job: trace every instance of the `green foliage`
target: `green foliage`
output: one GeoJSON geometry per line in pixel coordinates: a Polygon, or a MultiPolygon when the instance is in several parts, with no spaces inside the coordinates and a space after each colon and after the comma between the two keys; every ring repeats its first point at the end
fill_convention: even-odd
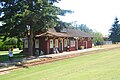
{"type": "Polygon", "coordinates": [[[19,44],[19,48],[18,46],[19,50],[23,50],[23,44],[21,44],[20,46],[19,44]]]}
{"type": "MultiPolygon", "coordinates": [[[[14,37],[16,36],[20,38],[23,37],[27,36],[26,34],[28,30],[27,27],[28,26],[31,28],[29,29],[31,32],[29,39],[30,41],[29,45],[32,45],[27,49],[31,50],[30,53],[30,55],[32,55],[33,43],[33,38],[36,36],[34,36],[37,31],[41,31],[43,30],[45,31],[49,29],[47,28],[51,28],[54,27],[58,24],[59,18],[58,19],[57,15],[62,15],[66,13],[71,13],[71,11],[69,10],[62,10],[58,7],[56,7],[56,6],[52,4],[59,1],[60,0],[8,0],[10,1],[6,0],[0,0],[1,1],[0,4],[0,13],[4,14],[0,17],[0,21],[2,22],[2,26],[0,26],[0,32],[5,34],[3,35],[5,35],[4,39],[5,41],[7,37],[14,37]]],[[[19,43],[17,43],[18,45],[19,48],[19,43]]]]}
{"type": "Polygon", "coordinates": [[[17,48],[17,47],[21,49],[23,49],[23,42],[21,40],[17,40],[17,38],[7,38],[7,41],[6,39],[3,43],[1,39],[0,44],[1,42],[0,46],[0,50],[3,51],[9,51],[7,50],[11,47],[13,48],[17,48]],[[18,45],[19,42],[19,47],[18,45]]]}
{"type": "Polygon", "coordinates": [[[18,46],[14,45],[3,45],[0,47],[0,51],[8,51],[10,47],[15,48],[18,46]]]}
{"type": "Polygon", "coordinates": [[[56,30],[61,30],[65,28],[73,28],[71,23],[64,22],[62,21],[58,21],[58,23],[56,27],[54,27],[58,29],[56,30]]]}
{"type": "Polygon", "coordinates": [[[109,37],[110,39],[110,41],[111,39],[113,43],[115,43],[120,42],[120,24],[118,24],[119,22],[118,18],[115,18],[115,20],[114,25],[113,23],[111,30],[110,28],[110,33],[111,33],[109,37]]]}
{"type": "Polygon", "coordinates": [[[57,27],[67,28],[72,27],[72,24],[70,23],[65,22],[61,21],[59,21],[59,24],[58,22],[57,27]]]}
{"type": "Polygon", "coordinates": [[[76,28],[81,30],[82,31],[89,33],[93,33],[93,30],[88,27],[86,26],[88,25],[82,24],[80,26],[79,24],[76,28]]]}
{"type": "Polygon", "coordinates": [[[0,42],[0,48],[3,44],[2,40],[1,39],[0,42]]]}
{"type": "Polygon", "coordinates": [[[60,1],[58,0],[48,0],[50,1],[46,0],[8,0],[10,1],[5,0],[1,0],[0,6],[1,8],[0,7],[0,12],[3,13],[3,16],[0,17],[0,21],[2,21],[2,26],[0,26],[0,32],[3,33],[4,33],[5,37],[22,36],[24,36],[24,32],[26,32],[26,26],[29,25],[32,31],[33,30],[34,32],[45,29],[52,27],[55,27],[58,21],[59,21],[59,17],[58,19],[57,15],[64,14],[68,12],[69,13],[71,13],[70,10],[62,10],[58,7],[57,7],[52,3],[60,1]]]}
{"type": "Polygon", "coordinates": [[[13,38],[11,38],[7,39],[5,42],[4,40],[4,45],[17,45],[17,39],[13,38]]]}
{"type": "Polygon", "coordinates": [[[76,28],[76,29],[80,29],[80,30],[90,34],[94,36],[93,39],[93,43],[97,45],[100,45],[104,40],[103,41],[103,37],[102,33],[95,31],[94,31],[88,27],[86,26],[88,25],[82,24],[81,25],[77,25],[76,28]]]}
{"type": "MultiPolygon", "coordinates": [[[[62,15],[66,13],[71,13],[71,11],[69,10],[62,10],[58,7],[56,7],[53,3],[60,1],[58,0],[27,0],[0,0],[1,1],[0,4],[0,13],[4,14],[0,17],[0,22],[2,22],[2,26],[0,26],[0,33],[4,33],[4,37],[5,36],[3,40],[5,41],[7,38],[8,37],[16,37],[16,36],[20,38],[23,37],[27,36],[26,34],[28,30],[27,27],[28,26],[30,26],[30,29],[29,29],[31,32],[29,39],[30,39],[30,43],[28,44],[32,45],[27,48],[31,50],[30,52],[30,55],[32,55],[33,43],[33,38],[36,36],[34,36],[37,31],[40,31],[45,30],[45,31],[49,28],[55,27],[58,23],[58,21],[60,21],[58,17],[56,16],[58,15],[62,15]]],[[[19,43],[17,43],[18,45],[19,48],[19,43]]]]}
{"type": "Polygon", "coordinates": [[[104,41],[103,36],[100,32],[95,32],[93,33],[94,37],[93,40],[94,44],[99,45],[104,41]]]}

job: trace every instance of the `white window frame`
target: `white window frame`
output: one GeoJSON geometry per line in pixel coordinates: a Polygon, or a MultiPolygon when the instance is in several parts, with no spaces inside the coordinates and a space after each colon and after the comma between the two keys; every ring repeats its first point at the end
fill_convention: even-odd
{"type": "Polygon", "coordinates": [[[58,39],[55,39],[55,47],[59,48],[58,47],[58,39]]]}
{"type": "Polygon", "coordinates": [[[39,39],[35,39],[35,48],[39,48],[39,39]]]}
{"type": "Polygon", "coordinates": [[[67,39],[67,45],[71,46],[70,45],[70,41],[71,40],[67,39]]]}
{"type": "Polygon", "coordinates": [[[24,42],[24,48],[28,48],[28,41],[27,38],[24,42]]]}
{"type": "Polygon", "coordinates": [[[53,39],[50,39],[50,48],[53,48],[53,39]]]}
{"type": "Polygon", "coordinates": [[[63,51],[63,39],[61,37],[62,49],[63,51]]]}
{"type": "Polygon", "coordinates": [[[64,47],[67,47],[67,39],[64,39],[64,47]]]}
{"type": "Polygon", "coordinates": [[[75,40],[70,40],[70,45],[71,47],[75,47],[75,40]]]}

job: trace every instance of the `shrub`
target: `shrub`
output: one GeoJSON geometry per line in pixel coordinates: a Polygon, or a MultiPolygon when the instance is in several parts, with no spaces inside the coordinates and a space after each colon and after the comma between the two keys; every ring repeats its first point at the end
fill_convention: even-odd
{"type": "Polygon", "coordinates": [[[3,44],[2,40],[1,39],[0,42],[0,48],[3,44]]]}
{"type": "Polygon", "coordinates": [[[22,50],[23,50],[23,45],[20,45],[19,49],[22,50]]]}
{"type": "Polygon", "coordinates": [[[1,51],[8,51],[8,50],[11,46],[13,49],[15,45],[2,45],[0,48],[1,51]]]}
{"type": "Polygon", "coordinates": [[[12,48],[17,48],[18,47],[20,50],[23,49],[23,44],[22,41],[19,41],[19,44],[17,45],[17,39],[16,38],[9,38],[6,41],[3,42],[0,40],[0,49],[1,51],[5,51],[8,50],[11,46],[12,48]],[[19,46],[18,46],[19,45],[19,46]]]}
{"type": "Polygon", "coordinates": [[[17,45],[17,39],[13,38],[11,38],[7,40],[4,42],[4,45],[17,45]]]}
{"type": "Polygon", "coordinates": [[[84,49],[84,46],[80,46],[80,49],[84,49]]]}

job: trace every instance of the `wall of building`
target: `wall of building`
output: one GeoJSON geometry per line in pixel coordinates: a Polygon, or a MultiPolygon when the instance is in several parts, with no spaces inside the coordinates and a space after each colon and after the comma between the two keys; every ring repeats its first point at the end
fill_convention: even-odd
{"type": "MultiPolygon", "coordinates": [[[[61,37],[63,38],[53,37],[40,37],[36,39],[39,39],[39,48],[35,48],[35,45],[34,46],[34,52],[35,56],[38,49],[39,53],[40,56],[41,52],[41,51],[45,54],[49,54],[53,53],[53,48],[51,48],[50,47],[50,41],[52,38],[53,42],[53,47],[55,46],[55,41],[57,38],[58,42],[58,48],[57,48],[59,52],[70,51],[74,51],[81,48],[81,46],[84,46],[86,48],[92,48],[92,40],[88,38],[82,38],[78,40],[73,38],[69,38],[61,37]],[[60,46],[61,48],[60,43],[62,40],[63,42],[62,41],[63,50],[59,50],[61,49],[60,46]],[[67,44],[65,47],[65,40],[67,40],[67,44]],[[71,46],[71,44],[73,44],[73,43],[76,45],[71,46]],[[72,43],[71,43],[71,40],[73,40],[72,43]],[[69,45],[69,49],[68,47],[69,45]]],[[[26,53],[30,52],[28,50],[28,48],[24,48],[24,52],[26,53]]],[[[33,43],[35,44],[35,42],[33,43]]]]}
{"type": "Polygon", "coordinates": [[[87,48],[92,48],[92,39],[90,38],[86,38],[87,44],[87,48]]]}
{"type": "Polygon", "coordinates": [[[80,47],[78,47],[80,50],[82,45],[84,48],[92,48],[92,39],[88,38],[81,38],[80,40],[79,38],[78,45],[80,47]]]}

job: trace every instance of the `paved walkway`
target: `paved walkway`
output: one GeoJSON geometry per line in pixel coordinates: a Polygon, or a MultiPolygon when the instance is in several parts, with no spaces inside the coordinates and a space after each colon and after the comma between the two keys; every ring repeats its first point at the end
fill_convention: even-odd
{"type": "Polygon", "coordinates": [[[0,67],[1,66],[4,65],[2,66],[14,65],[15,62],[21,62],[22,61],[27,62],[31,62],[39,60],[43,58],[50,58],[48,57],[52,58],[65,56],[73,54],[79,54],[85,52],[93,51],[103,49],[101,48],[88,48],[90,49],[86,49],[74,51],[66,52],[55,54],[43,55],[36,58],[36,57],[29,58],[21,59],[22,60],[18,59],[20,60],[15,60],[12,62],[7,61],[7,62],[0,63],[0,67]]]}
{"type": "Polygon", "coordinates": [[[55,57],[64,56],[72,54],[77,54],[85,52],[93,51],[98,50],[103,48],[90,48],[88,49],[79,50],[75,51],[65,52],[56,54],[52,54],[40,56],[41,57],[50,57],[54,58],[55,57]]]}

